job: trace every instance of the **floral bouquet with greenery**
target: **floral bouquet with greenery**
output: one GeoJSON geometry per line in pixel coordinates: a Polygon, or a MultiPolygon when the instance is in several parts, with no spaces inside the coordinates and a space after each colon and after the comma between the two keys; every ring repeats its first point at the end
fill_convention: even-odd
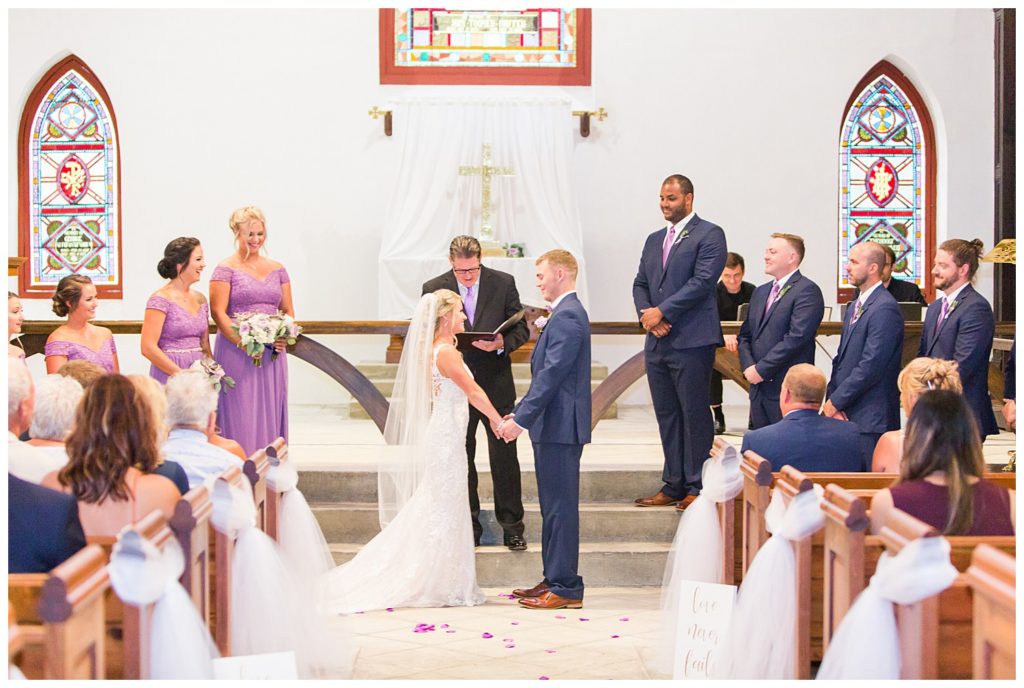
{"type": "Polygon", "coordinates": [[[210,383],[217,392],[221,391],[222,385],[230,389],[235,388],[235,382],[233,378],[227,376],[222,366],[213,359],[205,357],[195,361],[189,366],[189,370],[196,370],[201,372],[206,375],[210,383]]]}
{"type": "Polygon", "coordinates": [[[275,342],[280,339],[284,339],[288,345],[294,345],[298,336],[301,332],[301,327],[297,325],[292,317],[279,311],[275,314],[253,313],[239,314],[231,327],[240,338],[240,345],[250,357],[255,367],[261,367],[264,353],[269,349],[272,353],[272,360],[277,358],[278,353],[273,348],[275,342]]]}

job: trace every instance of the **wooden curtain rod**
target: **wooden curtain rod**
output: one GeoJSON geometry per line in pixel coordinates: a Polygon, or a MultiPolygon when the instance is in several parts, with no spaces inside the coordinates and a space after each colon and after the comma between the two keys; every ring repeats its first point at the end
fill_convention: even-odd
{"type": "MultiPolygon", "coordinates": [[[[579,117],[580,135],[585,138],[590,135],[591,116],[595,118],[599,121],[603,121],[608,117],[608,113],[603,107],[599,107],[597,111],[572,111],[573,116],[579,117]]],[[[375,106],[367,113],[375,120],[383,116],[384,120],[384,134],[389,137],[392,136],[393,126],[393,111],[389,110],[383,110],[375,106]]]]}

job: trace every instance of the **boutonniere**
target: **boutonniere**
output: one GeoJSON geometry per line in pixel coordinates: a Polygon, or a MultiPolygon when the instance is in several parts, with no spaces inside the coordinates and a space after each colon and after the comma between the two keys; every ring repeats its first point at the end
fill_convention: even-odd
{"type": "Polygon", "coordinates": [[[685,240],[688,236],[690,232],[689,228],[684,228],[681,232],[679,237],[678,240],[680,241],[685,240]]]}
{"type": "Polygon", "coordinates": [[[534,324],[538,331],[539,332],[543,331],[543,330],[550,318],[551,312],[547,310],[547,314],[542,316],[537,317],[534,321],[534,324]]]}
{"type": "Polygon", "coordinates": [[[960,302],[959,299],[957,299],[951,302],[947,311],[946,318],[956,309],[960,302]]]}
{"type": "Polygon", "coordinates": [[[776,298],[776,302],[782,299],[782,298],[791,288],[793,284],[787,284],[781,290],[776,298]]]}

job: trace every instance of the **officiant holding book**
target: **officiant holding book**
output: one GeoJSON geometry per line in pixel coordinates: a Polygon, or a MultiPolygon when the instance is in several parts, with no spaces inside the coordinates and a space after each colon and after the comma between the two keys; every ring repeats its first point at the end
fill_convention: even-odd
{"type": "MultiPolygon", "coordinates": [[[[461,294],[467,319],[466,331],[492,332],[523,309],[513,275],[481,265],[482,250],[478,239],[460,234],[450,243],[449,259],[453,269],[423,283],[422,294],[448,288],[461,294]]],[[[512,411],[516,396],[509,355],[528,340],[530,332],[524,318],[491,340],[479,339],[463,350],[464,359],[475,379],[500,414],[505,415],[512,411]]],[[[504,532],[503,544],[512,551],[525,550],[521,477],[515,441],[505,443],[488,430],[487,434],[496,518],[504,532]]],[[[478,422],[487,427],[487,419],[471,406],[466,441],[470,507],[475,544],[479,546],[482,530],[479,515],[478,476],[474,462],[478,422]]]]}

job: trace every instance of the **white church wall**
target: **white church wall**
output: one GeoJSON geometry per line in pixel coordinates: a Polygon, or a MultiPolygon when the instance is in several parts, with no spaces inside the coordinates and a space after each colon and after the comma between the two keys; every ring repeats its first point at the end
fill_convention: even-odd
{"type": "MultiPolygon", "coordinates": [[[[768,232],[801,233],[809,246],[803,271],[823,287],[827,304],[835,302],[838,131],[846,100],[863,74],[883,57],[902,67],[928,101],[937,134],[939,193],[937,239],[959,236],[992,242],[993,88],[993,19],[991,10],[603,10],[593,11],[593,86],[561,89],[579,107],[606,107],[611,117],[593,124],[589,139],[577,138],[575,158],[593,320],[632,320],[631,286],[644,237],[663,223],[656,202],[661,179],[680,171],[695,181],[697,212],[725,227],[730,247],[747,258],[749,282],[762,283],[760,255],[768,232]]],[[[55,62],[73,51],[96,71],[113,100],[121,139],[125,298],[101,305],[100,318],[141,320],[146,297],[163,283],[154,270],[163,245],[177,235],[194,235],[202,239],[209,265],[199,288],[205,291],[214,265],[233,250],[226,217],[237,205],[258,204],[268,215],[270,256],[285,263],[292,278],[297,316],[312,320],[376,320],[377,254],[384,209],[401,190],[394,186],[402,121],[389,140],[366,110],[412,88],[377,84],[377,10],[43,10],[9,10],[8,133],[9,255],[17,254],[17,128],[25,100],[39,77],[55,62]]],[[[335,403],[337,385],[298,361],[291,368],[293,403],[335,403]]],[[[354,361],[382,359],[385,337],[336,337],[339,351],[354,361]]],[[[594,358],[614,368],[640,348],[641,339],[601,337],[594,358]]],[[[118,337],[122,367],[127,373],[146,370],[135,337],[118,337]]],[[[52,318],[47,301],[25,300],[29,319],[52,318]]],[[[991,298],[991,268],[985,265],[978,276],[981,292],[991,298]]],[[[622,401],[641,404],[647,387],[638,384],[622,401]]],[[[434,87],[448,92],[477,94],[487,88],[434,87]]],[[[737,388],[727,384],[726,403],[742,398],[737,388]]]]}

